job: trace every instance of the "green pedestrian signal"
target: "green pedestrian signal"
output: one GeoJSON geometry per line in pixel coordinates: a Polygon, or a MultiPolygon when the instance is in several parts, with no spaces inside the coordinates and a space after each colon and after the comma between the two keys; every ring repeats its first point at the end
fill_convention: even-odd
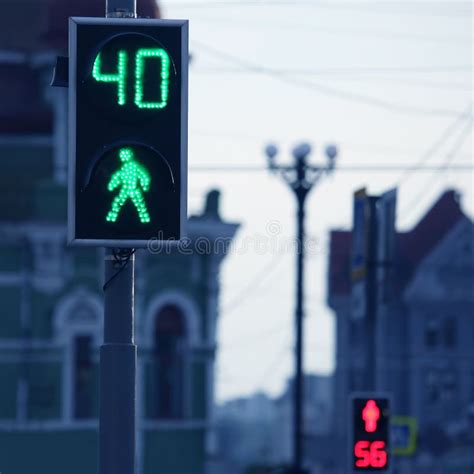
{"type": "Polygon", "coordinates": [[[108,191],[114,191],[117,187],[121,186],[120,192],[114,199],[112,203],[112,207],[106,217],[107,222],[116,222],[119,215],[120,210],[127,200],[131,200],[137,211],[139,219],[141,223],[146,223],[150,222],[150,218],[144,198],[143,193],[149,191],[150,185],[150,175],[146,169],[135,161],[132,149],[128,148],[122,148],[119,152],[120,159],[123,163],[122,167],[116,172],[112,176],[108,185],[108,191]]]}
{"type": "Polygon", "coordinates": [[[151,240],[176,241],[184,237],[187,216],[188,26],[187,21],[113,18],[73,18],[69,22],[70,43],[69,74],[69,137],[68,240],[71,245],[85,245],[124,248],[147,247],[151,240]]]}

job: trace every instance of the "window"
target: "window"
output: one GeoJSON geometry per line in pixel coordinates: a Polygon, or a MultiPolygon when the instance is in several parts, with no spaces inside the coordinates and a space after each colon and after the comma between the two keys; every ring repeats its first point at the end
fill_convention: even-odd
{"type": "Polygon", "coordinates": [[[176,305],[167,305],[159,311],[156,320],[155,331],[154,368],[155,387],[154,394],[154,417],[162,419],[175,419],[184,417],[184,398],[185,342],[186,336],[183,312],[176,305]]]}
{"type": "Polygon", "coordinates": [[[444,323],[444,340],[446,347],[451,348],[455,347],[457,343],[457,330],[456,319],[453,317],[448,317],[444,323]]]}
{"type": "Polygon", "coordinates": [[[426,371],[425,385],[426,401],[432,405],[440,400],[441,390],[440,386],[442,382],[441,379],[441,375],[439,369],[431,368],[426,371]]]}
{"type": "Polygon", "coordinates": [[[457,391],[457,376],[456,372],[454,368],[446,368],[442,374],[443,393],[443,398],[447,400],[454,398],[457,391]]]}
{"type": "Polygon", "coordinates": [[[439,325],[437,321],[432,320],[428,322],[425,332],[425,345],[429,347],[434,347],[438,345],[439,333],[439,325]]]}
{"type": "Polygon", "coordinates": [[[91,351],[92,337],[82,335],[74,337],[74,418],[79,419],[87,419],[93,417],[94,387],[94,377],[93,366],[91,358],[91,351]]]}

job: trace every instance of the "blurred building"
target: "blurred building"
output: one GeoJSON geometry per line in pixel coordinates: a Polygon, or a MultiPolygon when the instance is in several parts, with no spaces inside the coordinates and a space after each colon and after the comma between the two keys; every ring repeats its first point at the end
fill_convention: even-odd
{"type": "Polygon", "coordinates": [[[217,444],[217,453],[215,473],[241,474],[249,465],[257,463],[272,463],[274,453],[274,433],[276,417],[275,401],[262,393],[257,393],[247,398],[239,398],[230,400],[216,408],[217,444]]]}
{"type": "MultiPolygon", "coordinates": [[[[215,472],[240,473],[252,466],[268,467],[288,466],[292,459],[293,435],[293,381],[290,379],[283,393],[278,397],[273,399],[262,393],[258,393],[250,397],[231,400],[218,407],[216,411],[216,419],[218,447],[217,451],[220,462],[221,470],[215,472]]],[[[333,404],[332,377],[307,374],[304,380],[305,399],[304,412],[304,443],[306,464],[312,474],[327,471],[321,470],[328,460],[324,454],[325,448],[330,440],[333,404]]]]}
{"type": "MultiPolygon", "coordinates": [[[[309,469],[311,474],[326,473],[332,459],[327,456],[328,452],[327,446],[331,441],[334,404],[333,377],[313,374],[305,374],[304,379],[304,389],[303,442],[305,467],[309,469]]],[[[275,461],[282,463],[291,463],[293,452],[293,424],[294,390],[293,379],[289,379],[285,392],[276,400],[276,409],[277,413],[274,438],[275,452],[275,461]]]]}
{"type": "Polygon", "coordinates": [[[395,232],[395,214],[387,217],[380,208],[378,253],[371,264],[376,266],[376,278],[375,345],[372,364],[367,355],[367,347],[372,344],[362,318],[356,317],[351,291],[351,231],[333,231],[331,235],[328,303],[335,312],[337,321],[337,355],[335,381],[335,439],[340,447],[338,457],[345,460],[337,472],[346,474],[348,467],[347,437],[349,430],[348,398],[351,392],[366,389],[367,371],[375,369],[375,389],[391,394],[393,398],[393,414],[414,417],[420,427],[417,448],[413,456],[394,460],[399,473],[464,473],[474,471],[474,420],[472,416],[474,405],[474,324],[474,224],[462,211],[456,191],[446,191],[419,222],[408,232],[395,232]]]}
{"type": "MultiPolygon", "coordinates": [[[[49,87],[55,56],[66,48],[67,17],[71,15],[103,16],[106,3],[89,0],[65,1],[0,0],[3,14],[0,23],[0,229],[0,293],[2,300],[0,327],[0,469],[11,474],[70,474],[95,472],[97,463],[98,369],[102,329],[103,249],[66,249],[67,89],[49,87]]],[[[155,249],[156,255],[143,251],[137,252],[135,306],[138,359],[137,448],[139,474],[199,474],[205,471],[206,458],[213,447],[213,370],[216,322],[218,317],[219,268],[238,226],[223,221],[219,213],[219,192],[211,191],[201,214],[190,219],[188,231],[191,243],[185,254],[155,249]]],[[[144,16],[157,16],[157,10],[153,0],[141,0],[138,11],[144,16]]]]}

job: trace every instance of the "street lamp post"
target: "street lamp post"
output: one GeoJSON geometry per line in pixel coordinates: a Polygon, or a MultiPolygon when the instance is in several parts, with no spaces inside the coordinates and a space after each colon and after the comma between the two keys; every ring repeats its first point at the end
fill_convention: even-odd
{"type": "Polygon", "coordinates": [[[308,163],[307,159],[311,151],[311,146],[305,142],[293,148],[294,163],[290,165],[277,165],[275,161],[278,150],[275,145],[268,145],[265,150],[268,160],[268,167],[271,172],[278,173],[289,186],[296,198],[297,206],[297,269],[296,292],[295,327],[296,338],[295,345],[295,361],[293,427],[293,474],[300,474],[304,473],[302,464],[303,460],[303,400],[304,396],[303,389],[303,326],[304,304],[304,269],[305,209],[306,199],[310,191],[323,175],[334,170],[337,153],[336,147],[332,145],[328,146],[325,151],[328,162],[324,165],[313,165],[308,163]]]}

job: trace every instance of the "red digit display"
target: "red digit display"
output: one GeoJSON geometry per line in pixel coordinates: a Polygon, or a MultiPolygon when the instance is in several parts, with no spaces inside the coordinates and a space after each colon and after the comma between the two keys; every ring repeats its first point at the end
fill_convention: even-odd
{"type": "Polygon", "coordinates": [[[361,468],[365,468],[369,467],[376,468],[384,468],[387,464],[387,453],[385,450],[385,441],[371,441],[361,440],[356,443],[354,447],[354,454],[356,458],[355,466],[361,468]]]}
{"type": "Polygon", "coordinates": [[[371,458],[369,449],[370,443],[369,441],[358,441],[354,447],[354,453],[356,458],[357,458],[356,462],[356,466],[361,468],[370,466],[371,462],[371,458]]]}
{"type": "Polygon", "coordinates": [[[375,441],[372,442],[370,451],[371,455],[371,463],[372,467],[381,468],[387,466],[387,453],[385,450],[385,441],[375,441]]]}
{"type": "Polygon", "coordinates": [[[389,410],[390,406],[388,398],[371,396],[352,399],[353,419],[352,470],[365,472],[376,471],[387,471],[389,463],[389,440],[388,436],[389,428],[389,410]]]}

